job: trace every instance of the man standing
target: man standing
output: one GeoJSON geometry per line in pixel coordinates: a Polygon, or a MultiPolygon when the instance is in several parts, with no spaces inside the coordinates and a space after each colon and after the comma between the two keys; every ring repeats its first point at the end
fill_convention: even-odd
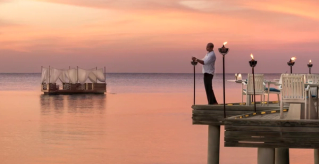
{"type": "Polygon", "coordinates": [[[202,71],[204,74],[204,83],[207,97],[208,103],[208,104],[215,105],[213,104],[218,104],[216,99],[214,93],[212,86],[212,82],[214,74],[215,68],[215,64],[216,58],[215,54],[213,50],[214,46],[213,43],[208,43],[206,47],[206,49],[208,52],[205,57],[201,60],[196,58],[197,57],[192,57],[192,60],[197,62],[203,65],[202,71]]]}

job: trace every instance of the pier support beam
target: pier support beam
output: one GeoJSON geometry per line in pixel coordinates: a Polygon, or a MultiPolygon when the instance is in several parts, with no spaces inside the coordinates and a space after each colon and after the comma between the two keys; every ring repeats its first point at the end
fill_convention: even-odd
{"type": "Polygon", "coordinates": [[[275,164],[275,149],[273,148],[258,148],[258,164],[275,164]]]}
{"type": "Polygon", "coordinates": [[[276,148],[275,153],[276,153],[275,156],[275,164],[289,164],[289,149],[287,148],[276,148]]]}
{"type": "Polygon", "coordinates": [[[319,149],[314,149],[314,164],[319,164],[319,149]]]}
{"type": "Polygon", "coordinates": [[[207,164],[219,164],[219,159],[220,141],[220,125],[209,125],[208,128],[208,160],[207,164]]]}

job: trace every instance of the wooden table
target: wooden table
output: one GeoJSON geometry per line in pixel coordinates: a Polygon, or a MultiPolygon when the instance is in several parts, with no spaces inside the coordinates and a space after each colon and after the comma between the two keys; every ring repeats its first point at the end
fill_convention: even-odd
{"type": "MultiPolygon", "coordinates": [[[[268,80],[264,80],[265,84],[266,83],[268,87],[267,95],[268,94],[267,104],[269,107],[269,96],[270,88],[270,84],[279,85],[278,83],[279,79],[275,79],[272,81],[268,80]]],[[[244,82],[246,81],[240,80],[228,80],[226,81],[240,83],[244,82]]],[[[249,95],[248,100],[249,98],[248,102],[252,101],[251,100],[251,98],[249,95]]],[[[251,105],[249,104],[251,103],[247,104],[245,105],[251,105]]]]}
{"type": "Polygon", "coordinates": [[[242,80],[228,80],[226,81],[239,83],[245,82],[242,80]]]}
{"type": "MultiPolygon", "coordinates": [[[[242,84],[242,87],[241,94],[243,94],[242,91],[243,93],[243,82],[247,82],[246,81],[240,80],[228,80],[226,81],[233,82],[237,83],[242,84]]],[[[245,105],[249,106],[251,102],[251,98],[252,100],[251,96],[247,96],[246,100],[247,99],[248,99],[248,103],[245,105]]]]}

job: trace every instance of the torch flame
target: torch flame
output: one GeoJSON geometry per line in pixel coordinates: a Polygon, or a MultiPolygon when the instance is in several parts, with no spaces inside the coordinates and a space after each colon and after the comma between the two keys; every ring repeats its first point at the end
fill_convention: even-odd
{"type": "Polygon", "coordinates": [[[291,60],[293,63],[296,59],[296,57],[292,57],[291,60]]]}
{"type": "Polygon", "coordinates": [[[249,55],[251,56],[252,60],[254,60],[253,54],[249,55]]]}
{"type": "Polygon", "coordinates": [[[224,42],[223,45],[225,46],[227,43],[228,42],[224,42]]]}
{"type": "Polygon", "coordinates": [[[311,63],[311,60],[309,60],[309,63],[311,63]]]}

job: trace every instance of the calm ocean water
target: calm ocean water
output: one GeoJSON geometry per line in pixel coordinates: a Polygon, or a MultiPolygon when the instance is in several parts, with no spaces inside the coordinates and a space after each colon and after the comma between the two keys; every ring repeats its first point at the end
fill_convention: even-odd
{"type": "MultiPolygon", "coordinates": [[[[192,111],[191,106],[193,102],[193,74],[107,74],[107,93],[103,95],[43,95],[40,91],[40,74],[0,74],[0,164],[41,164],[45,163],[56,164],[89,164],[94,163],[103,164],[107,163],[118,164],[205,164],[207,157],[207,126],[192,125],[191,115],[192,111]]],[[[220,159],[222,164],[257,164],[257,148],[223,148],[223,127],[221,137],[221,150],[220,159]]],[[[299,164],[313,163],[313,149],[290,149],[290,159],[292,164],[299,164]]],[[[226,102],[241,102],[240,90],[242,85],[231,82],[226,82],[226,102]]],[[[196,104],[207,104],[203,86],[202,75],[196,74],[196,104]]],[[[214,89],[218,101],[222,103],[222,74],[216,74],[214,78],[214,89]]],[[[265,74],[265,80],[279,79],[279,74],[265,74]]],[[[226,74],[226,80],[234,79],[234,74],[226,74]]]]}
{"type": "MultiPolygon", "coordinates": [[[[188,92],[193,91],[193,74],[175,74],[157,73],[153,74],[133,73],[106,73],[106,79],[108,92],[113,93],[152,93],[173,92],[171,93],[180,92],[188,92]]],[[[41,78],[41,74],[36,73],[32,73],[18,74],[20,73],[12,74],[6,74],[0,73],[0,90],[30,90],[39,91],[39,86],[41,78]]],[[[196,74],[196,87],[198,91],[204,91],[203,84],[203,74],[196,74]]],[[[216,74],[213,80],[215,88],[222,88],[222,74],[216,74]]],[[[266,79],[270,80],[279,78],[280,74],[264,74],[266,79]]],[[[238,84],[227,82],[226,84],[227,88],[238,88],[238,84]]],[[[225,79],[230,80],[235,79],[234,74],[226,74],[225,79]]],[[[243,74],[243,79],[246,79],[246,74],[243,74]]]]}

